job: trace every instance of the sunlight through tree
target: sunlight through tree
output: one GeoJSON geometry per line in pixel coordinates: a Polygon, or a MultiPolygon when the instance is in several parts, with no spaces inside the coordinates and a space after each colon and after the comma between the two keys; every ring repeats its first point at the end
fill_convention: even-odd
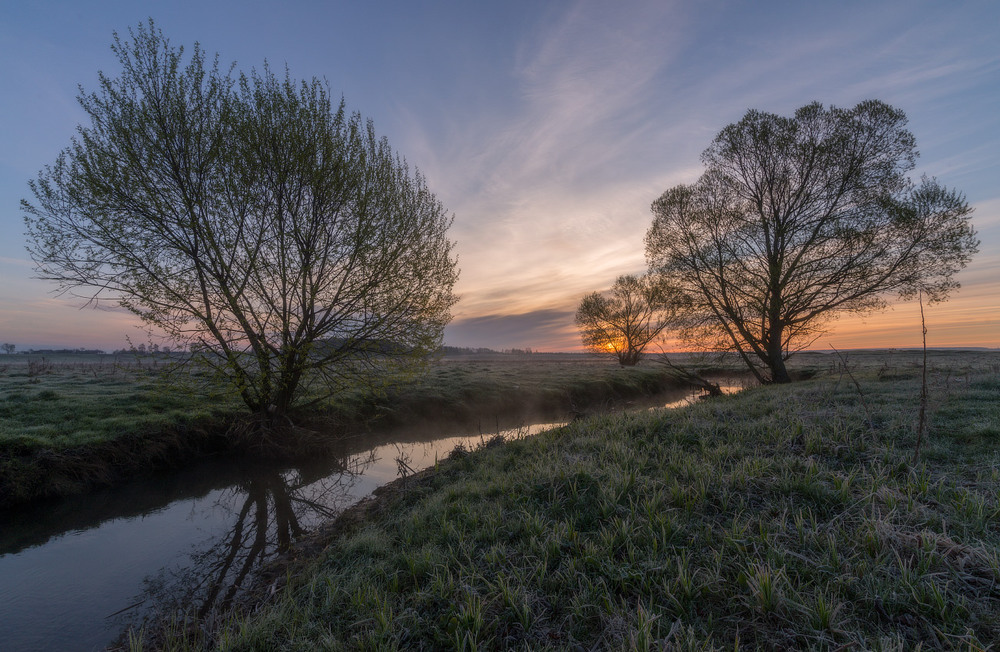
{"type": "Polygon", "coordinates": [[[438,348],[456,296],[451,292],[458,273],[447,232],[452,220],[419,173],[413,173],[368,122],[332,103],[325,83],[275,75],[268,67],[237,76],[196,46],[187,58],[151,22],[129,31],[130,41],[115,36],[112,48],[123,69],[117,79],[100,74],[98,93],[80,93],[79,102],[91,121],[31,186],[35,202],[22,201],[31,251],[40,278],[57,281],[62,291],[80,292],[91,303],[109,301],[123,306],[207,363],[233,386],[264,428],[287,422],[287,413],[305,397],[329,397],[352,383],[413,365],[438,348]]]}
{"type": "Polygon", "coordinates": [[[684,337],[697,348],[737,352],[761,382],[789,382],[785,361],[795,352],[811,345],[838,313],[867,313],[885,307],[891,293],[910,299],[920,292],[933,301],[943,300],[959,285],[953,276],[968,263],[979,246],[969,219],[972,210],[961,194],[925,177],[916,185],[905,175],[914,167],[917,154],[904,112],[878,101],[865,101],[848,110],[813,103],[799,109],[792,118],[751,110],[738,122],[723,129],[701,157],[707,168],[697,183],[672,187],[652,204],[654,221],[645,238],[648,265],[686,304],[684,337]]]}

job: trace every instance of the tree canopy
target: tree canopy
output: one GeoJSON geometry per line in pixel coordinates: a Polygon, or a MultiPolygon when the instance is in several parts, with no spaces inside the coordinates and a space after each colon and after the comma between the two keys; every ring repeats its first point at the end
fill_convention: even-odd
{"type": "Polygon", "coordinates": [[[891,296],[911,297],[920,292],[933,301],[942,300],[958,286],[954,275],[967,264],[979,246],[969,219],[972,210],[961,194],[925,177],[918,184],[907,178],[917,159],[914,136],[907,130],[905,113],[874,99],[848,109],[809,104],[788,117],[752,110],[739,121],[724,128],[702,155],[705,171],[695,184],[671,187],[651,205],[654,219],[646,237],[646,252],[651,271],[660,275],[686,306],[684,336],[700,348],[736,351],[762,382],[787,382],[786,358],[814,342],[837,313],[865,313],[883,308],[891,296]]]}
{"type": "Polygon", "coordinates": [[[673,309],[655,278],[647,276],[622,275],[616,280],[609,293],[605,294],[594,292],[584,297],[576,314],[576,322],[580,330],[584,347],[592,352],[614,356],[622,366],[633,366],[639,362],[647,346],[658,337],[671,322],[673,315],[673,309]]]}
{"type": "Polygon", "coordinates": [[[150,23],[129,31],[129,40],[115,35],[112,48],[122,67],[119,77],[99,76],[99,89],[77,98],[90,120],[66,149],[30,183],[35,202],[22,201],[30,249],[39,277],[56,281],[62,291],[78,293],[89,301],[118,303],[176,342],[183,344],[233,384],[247,406],[270,425],[282,420],[303,395],[332,395],[348,384],[414,363],[438,347],[455,298],[456,263],[447,234],[451,219],[418,172],[412,172],[368,121],[332,102],[324,82],[275,75],[269,68],[238,75],[195,46],[188,57],[150,23]]]}

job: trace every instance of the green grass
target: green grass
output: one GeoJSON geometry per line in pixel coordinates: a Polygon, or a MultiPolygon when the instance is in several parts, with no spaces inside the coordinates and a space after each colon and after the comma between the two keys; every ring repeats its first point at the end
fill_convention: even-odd
{"type": "Polygon", "coordinates": [[[528,356],[485,356],[477,359],[445,358],[430,367],[426,373],[408,384],[402,385],[375,400],[362,396],[361,401],[367,401],[383,420],[401,423],[414,419],[443,418],[463,419],[506,414],[589,412],[605,408],[613,401],[651,394],[677,386],[661,366],[651,362],[626,369],[607,359],[559,355],[535,354],[528,356]]]}
{"type": "Polygon", "coordinates": [[[166,648],[275,649],[791,649],[981,649],[1000,641],[1000,370],[996,353],[936,358],[931,375],[930,427],[920,462],[912,467],[920,371],[902,356],[870,357],[850,370],[860,387],[827,357],[816,362],[820,377],[791,385],[762,387],[675,411],[597,416],[537,436],[454,456],[434,470],[368,505],[360,522],[332,529],[325,552],[290,576],[287,586],[258,610],[232,614],[200,629],[169,628],[166,648]]]}
{"type": "Polygon", "coordinates": [[[217,420],[233,416],[240,411],[240,405],[224,391],[202,384],[196,392],[189,384],[162,374],[164,363],[149,359],[139,362],[129,357],[87,355],[53,358],[18,354],[11,363],[0,357],[0,451],[24,453],[40,449],[59,450],[102,443],[124,435],[146,434],[188,424],[217,420]]]}
{"type": "MultiPolygon", "coordinates": [[[[178,425],[235,418],[245,409],[231,391],[192,376],[189,372],[166,373],[167,362],[150,357],[139,359],[130,356],[66,355],[55,358],[32,355],[0,356],[0,451],[56,450],[104,443],[124,435],[147,433],[178,425]]],[[[541,356],[494,356],[473,360],[445,359],[431,365],[423,375],[372,395],[361,388],[296,416],[321,428],[327,416],[334,423],[380,422],[394,425],[416,419],[464,418],[539,410],[560,411],[593,408],[593,403],[653,393],[674,385],[656,365],[625,369],[607,361],[579,357],[541,356]]]]}
{"type": "MultiPolygon", "coordinates": [[[[237,425],[247,413],[234,393],[189,370],[171,371],[164,357],[79,355],[56,356],[26,355],[0,356],[0,506],[37,497],[76,493],[156,468],[169,468],[205,452],[247,452],[237,425]]],[[[444,419],[471,425],[487,423],[490,431],[496,419],[564,415],[607,405],[609,401],[652,393],[674,384],[656,364],[627,370],[607,361],[575,356],[489,356],[477,359],[446,359],[432,364],[424,374],[384,391],[374,392],[361,388],[294,415],[296,422],[321,434],[315,442],[352,430],[444,419]]],[[[283,452],[294,455],[296,447],[288,445],[283,452]]]]}
{"type": "Polygon", "coordinates": [[[0,357],[0,508],[44,497],[77,493],[149,471],[177,466],[192,457],[226,448],[222,435],[241,412],[240,405],[225,392],[204,383],[193,383],[194,378],[165,373],[164,361],[152,358],[140,360],[133,357],[78,354],[57,356],[21,355],[0,357]]]}

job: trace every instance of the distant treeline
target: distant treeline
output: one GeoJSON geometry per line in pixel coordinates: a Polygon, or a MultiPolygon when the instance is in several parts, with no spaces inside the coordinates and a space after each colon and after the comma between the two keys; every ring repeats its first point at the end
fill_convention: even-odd
{"type": "Polygon", "coordinates": [[[440,350],[445,355],[463,355],[486,354],[495,354],[499,355],[503,354],[514,355],[528,355],[536,353],[532,348],[512,348],[499,350],[495,350],[487,347],[466,347],[442,346],[440,350]]]}
{"type": "Polygon", "coordinates": [[[95,349],[87,349],[80,348],[76,349],[31,349],[20,351],[20,354],[60,355],[75,354],[92,354],[103,355],[107,353],[103,350],[95,349]]]}
{"type": "MultiPolygon", "coordinates": [[[[498,350],[486,347],[467,347],[443,346],[440,350],[443,355],[470,355],[481,354],[508,355],[531,355],[539,352],[529,347],[523,348],[509,348],[498,350]]],[[[115,355],[139,354],[144,355],[183,353],[184,349],[178,347],[162,346],[155,343],[150,345],[142,344],[128,348],[117,349],[111,352],[115,355]]],[[[62,355],[73,354],[88,354],[107,355],[106,350],[81,348],[75,349],[66,348],[64,349],[31,349],[19,351],[20,354],[62,355]]],[[[376,351],[395,348],[391,343],[381,342],[374,342],[368,347],[376,351]]],[[[336,346],[339,342],[332,340],[323,343],[327,346],[336,346]]]]}

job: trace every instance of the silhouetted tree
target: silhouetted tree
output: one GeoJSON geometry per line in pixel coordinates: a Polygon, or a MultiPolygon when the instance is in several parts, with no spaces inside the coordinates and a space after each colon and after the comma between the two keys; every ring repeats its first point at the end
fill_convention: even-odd
{"type": "Polygon", "coordinates": [[[0,346],[6,355],[10,355],[14,353],[16,349],[16,345],[11,343],[5,343],[0,346]]]}
{"type": "Polygon", "coordinates": [[[348,384],[412,366],[438,347],[455,298],[451,290],[458,274],[447,233],[452,218],[425,185],[359,115],[332,105],[324,83],[276,77],[268,68],[237,76],[207,58],[197,44],[187,58],[151,22],[129,32],[131,41],[115,36],[112,48],[123,68],[119,78],[99,77],[99,92],[80,95],[79,102],[91,121],[31,186],[36,203],[23,202],[31,252],[40,278],[57,281],[63,291],[83,290],[89,302],[110,300],[127,308],[223,375],[267,427],[280,422],[306,391],[334,394],[348,384]]]}
{"type": "Polygon", "coordinates": [[[576,322],[580,330],[584,347],[593,352],[615,356],[622,366],[633,366],[639,362],[645,349],[672,321],[674,308],[667,301],[661,286],[650,276],[623,275],[616,280],[609,293],[605,294],[595,292],[584,297],[576,314],[576,322]]]}
{"type": "Polygon", "coordinates": [[[701,157],[707,169],[695,184],[672,187],[652,204],[654,221],[646,237],[646,252],[651,271],[659,274],[686,307],[684,335],[699,348],[736,351],[761,382],[789,382],[786,358],[813,343],[836,313],[865,313],[883,308],[892,293],[908,299],[920,291],[933,300],[942,300],[959,285],[953,278],[977,250],[978,242],[969,220],[971,210],[961,194],[925,177],[916,185],[905,175],[914,168],[917,152],[903,112],[879,101],[864,101],[851,109],[825,108],[817,102],[800,108],[792,118],[751,110],[740,121],[723,129],[701,157]]]}

